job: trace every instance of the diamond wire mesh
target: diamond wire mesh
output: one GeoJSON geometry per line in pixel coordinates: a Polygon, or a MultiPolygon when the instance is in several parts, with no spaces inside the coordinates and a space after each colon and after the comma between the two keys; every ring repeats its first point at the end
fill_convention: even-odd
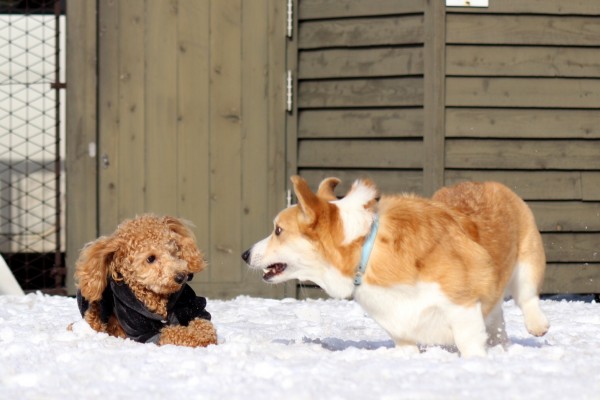
{"type": "Polygon", "coordinates": [[[57,92],[51,85],[56,81],[56,33],[58,28],[56,16],[46,13],[53,9],[54,0],[32,2],[0,0],[0,251],[24,290],[54,289],[65,285],[59,273],[64,256],[61,244],[60,217],[57,211],[62,209],[57,195],[61,190],[60,169],[56,169],[57,159],[60,155],[60,148],[56,145],[59,134],[57,112],[57,92]]]}

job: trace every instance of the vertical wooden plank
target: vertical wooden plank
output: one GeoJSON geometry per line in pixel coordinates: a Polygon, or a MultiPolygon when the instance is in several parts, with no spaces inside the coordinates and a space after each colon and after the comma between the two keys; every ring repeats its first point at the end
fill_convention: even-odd
{"type": "Polygon", "coordinates": [[[241,281],[241,267],[239,259],[239,252],[242,248],[241,243],[241,212],[240,201],[242,197],[241,188],[241,70],[241,0],[219,1],[211,1],[210,17],[211,21],[211,70],[210,153],[211,183],[210,187],[211,199],[210,233],[211,249],[210,272],[211,282],[241,281]]]}
{"type": "Polygon", "coordinates": [[[119,145],[114,149],[117,153],[114,158],[118,158],[117,163],[120,167],[118,173],[118,204],[116,205],[118,222],[124,219],[133,217],[144,210],[144,199],[145,181],[144,160],[145,142],[144,133],[145,127],[144,120],[145,116],[144,85],[145,69],[144,46],[139,44],[144,43],[145,27],[145,0],[129,0],[125,2],[119,2],[119,38],[118,83],[118,110],[120,133],[115,139],[119,145]]]}
{"type": "MultiPolygon", "coordinates": [[[[287,140],[286,159],[286,177],[297,174],[298,168],[297,154],[298,144],[298,55],[299,50],[298,45],[298,30],[299,26],[298,17],[293,17],[293,24],[292,37],[287,39],[287,54],[286,58],[287,62],[287,69],[281,79],[283,80],[285,86],[287,71],[291,71],[293,80],[292,89],[292,109],[287,111],[286,118],[286,136],[287,140]]],[[[283,86],[282,107],[286,107],[287,98],[286,97],[286,87],[283,86]]],[[[298,0],[293,0],[293,11],[299,10],[298,0]]],[[[291,190],[291,183],[287,179],[286,184],[287,190],[291,190]]],[[[285,16],[286,9],[282,11],[285,16]]]]}
{"type": "Polygon", "coordinates": [[[445,3],[435,0],[428,0],[425,9],[425,16],[424,71],[424,127],[423,138],[424,144],[423,187],[424,195],[428,196],[433,194],[436,189],[444,185],[444,167],[445,105],[445,3]]]}
{"type": "Polygon", "coordinates": [[[68,205],[66,209],[66,259],[67,270],[66,285],[69,294],[75,294],[75,285],[73,277],[75,261],[82,246],[97,235],[96,213],[97,205],[96,177],[97,171],[96,156],[89,151],[96,146],[96,104],[97,99],[96,92],[97,80],[96,76],[97,48],[96,2],[75,2],[69,5],[69,16],[67,20],[67,30],[66,51],[68,55],[66,64],[67,96],[69,104],[66,110],[66,168],[68,172],[66,186],[68,205]]]}
{"type": "MultiPolygon", "coordinates": [[[[268,66],[269,74],[269,116],[268,120],[269,154],[267,178],[269,182],[270,194],[267,200],[267,209],[268,217],[267,222],[271,222],[274,217],[286,204],[286,190],[288,179],[288,175],[286,155],[286,116],[284,100],[285,84],[286,49],[285,28],[285,3],[279,0],[269,0],[269,62],[268,66]]],[[[296,282],[289,282],[284,285],[276,285],[282,287],[284,291],[277,296],[294,296],[296,292],[296,282]]]]}
{"type": "Polygon", "coordinates": [[[157,1],[146,0],[146,72],[145,122],[146,130],[146,155],[145,159],[146,183],[145,211],[161,214],[174,214],[177,210],[177,194],[178,190],[177,169],[177,93],[177,0],[157,1]]]}
{"type": "Polygon", "coordinates": [[[242,2],[242,121],[242,195],[243,203],[242,226],[242,245],[246,248],[267,233],[269,228],[266,206],[268,190],[268,181],[264,178],[267,173],[269,155],[268,151],[268,102],[267,69],[268,65],[267,18],[267,0],[254,0],[251,4],[242,2]]]}
{"type": "Polygon", "coordinates": [[[119,80],[118,71],[120,46],[119,23],[119,1],[99,0],[99,24],[98,83],[98,100],[99,104],[98,127],[99,144],[98,149],[99,165],[98,174],[99,178],[98,193],[99,198],[98,217],[99,234],[104,234],[112,232],[119,222],[118,207],[118,194],[121,189],[118,177],[119,170],[118,141],[120,134],[119,105],[119,80]]]}
{"type": "MultiPolygon", "coordinates": [[[[272,228],[271,220],[274,216],[269,214],[269,200],[274,190],[272,181],[269,177],[269,166],[275,157],[273,150],[269,145],[272,135],[269,125],[269,44],[274,38],[269,38],[269,0],[256,0],[251,3],[242,3],[242,122],[242,199],[243,203],[242,218],[242,251],[251,245],[266,236],[272,228]]],[[[265,285],[258,274],[243,273],[248,278],[243,287],[258,286],[266,295],[279,296],[283,295],[284,286],[265,285]]],[[[242,270],[248,269],[240,259],[242,270]]],[[[283,169],[282,163],[278,169],[283,169]]]]}
{"type": "MultiPolygon", "coordinates": [[[[189,0],[179,0],[178,32],[177,93],[178,112],[177,116],[178,148],[178,177],[179,191],[177,199],[179,216],[193,223],[198,245],[205,253],[209,250],[209,156],[209,118],[210,102],[209,29],[210,3],[205,1],[189,0]]],[[[195,285],[206,280],[205,275],[202,274],[191,283],[195,285]]]]}

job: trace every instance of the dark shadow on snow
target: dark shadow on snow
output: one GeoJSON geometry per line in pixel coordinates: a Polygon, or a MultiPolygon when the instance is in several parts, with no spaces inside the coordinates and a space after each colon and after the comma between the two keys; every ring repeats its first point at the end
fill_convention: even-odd
{"type": "MultiPolygon", "coordinates": [[[[323,339],[317,338],[311,338],[303,337],[303,343],[308,344],[316,344],[321,345],[324,349],[332,351],[342,351],[350,348],[354,348],[364,350],[375,350],[381,348],[392,349],[396,347],[392,340],[376,341],[368,341],[364,340],[360,341],[346,340],[335,338],[327,338],[323,339]]],[[[448,345],[449,346],[444,345],[428,346],[419,344],[418,347],[420,352],[422,353],[426,351],[430,348],[440,348],[451,353],[458,353],[456,346],[448,345]]]]}
{"type": "MultiPolygon", "coordinates": [[[[395,347],[393,340],[373,341],[363,340],[359,341],[351,340],[345,340],[331,337],[325,338],[314,338],[304,337],[301,344],[314,344],[319,345],[323,348],[330,351],[343,351],[352,348],[363,350],[374,350],[382,348],[391,349],[395,347]]],[[[511,338],[506,350],[512,345],[517,345],[530,348],[542,348],[550,345],[548,342],[539,338],[532,337],[530,338],[511,338]]],[[[435,346],[418,345],[421,354],[431,348],[439,348],[451,353],[458,353],[456,346],[448,345],[439,345],[435,346]]],[[[272,342],[287,345],[297,344],[297,340],[280,339],[276,339],[272,342]]]]}
{"type": "Polygon", "coordinates": [[[345,340],[337,338],[331,338],[331,337],[322,339],[318,338],[311,338],[303,337],[303,343],[321,345],[325,349],[332,351],[342,351],[351,348],[366,350],[374,350],[380,348],[394,348],[394,342],[390,340],[380,341],[369,341],[363,340],[359,341],[349,340],[345,340]]]}
{"type": "MultiPolygon", "coordinates": [[[[320,346],[327,350],[334,351],[342,351],[351,348],[366,350],[375,350],[381,348],[393,348],[394,344],[392,340],[378,341],[372,341],[360,340],[362,341],[345,340],[337,338],[311,338],[305,337],[301,340],[303,344],[315,344],[320,346]]],[[[291,345],[296,343],[296,340],[276,339],[272,342],[287,345],[291,345]]]]}
{"type": "Polygon", "coordinates": [[[511,344],[515,344],[519,345],[523,347],[536,348],[540,348],[550,346],[550,344],[546,341],[539,338],[533,337],[529,337],[531,338],[511,338],[510,340],[511,344]]]}

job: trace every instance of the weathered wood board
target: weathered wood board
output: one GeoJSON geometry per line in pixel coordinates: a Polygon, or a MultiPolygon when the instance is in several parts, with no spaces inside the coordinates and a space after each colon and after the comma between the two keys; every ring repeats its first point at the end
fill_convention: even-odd
{"type": "Polygon", "coordinates": [[[299,113],[298,132],[298,138],[382,138],[405,137],[422,137],[424,121],[423,108],[387,108],[383,109],[363,110],[330,110],[324,109],[310,110],[304,110],[299,113]]]}
{"type": "Polygon", "coordinates": [[[303,49],[333,47],[352,47],[370,45],[416,44],[423,42],[423,15],[416,14],[407,16],[396,16],[385,18],[372,19],[368,18],[359,18],[332,20],[318,20],[301,22],[298,43],[299,47],[303,49]]]}
{"type": "Polygon", "coordinates": [[[299,142],[298,163],[300,167],[357,168],[408,168],[415,169],[422,168],[422,142],[417,140],[391,140],[387,141],[355,140],[328,140],[304,140],[299,142]]]}

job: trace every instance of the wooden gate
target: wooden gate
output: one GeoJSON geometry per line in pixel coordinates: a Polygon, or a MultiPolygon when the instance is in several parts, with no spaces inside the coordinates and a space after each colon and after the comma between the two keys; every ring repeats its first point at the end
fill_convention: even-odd
{"type": "Polygon", "coordinates": [[[69,4],[69,166],[69,230],[68,257],[71,268],[83,243],[113,230],[121,220],[146,212],[175,215],[193,222],[200,248],[206,253],[210,267],[191,283],[205,296],[223,298],[243,294],[281,297],[287,286],[270,286],[263,283],[258,274],[251,274],[240,258],[240,252],[272,230],[271,218],[285,203],[285,154],[283,80],[284,76],[285,42],[283,11],[286,5],[270,0],[215,0],[211,1],[181,0],[160,1],[144,0],[111,1],[101,0],[97,2],[74,2],[69,4]]]}

